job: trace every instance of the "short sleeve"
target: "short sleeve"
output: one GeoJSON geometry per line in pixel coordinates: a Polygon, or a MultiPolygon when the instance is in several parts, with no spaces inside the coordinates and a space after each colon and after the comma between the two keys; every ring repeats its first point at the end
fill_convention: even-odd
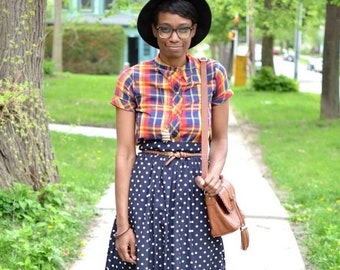
{"type": "Polygon", "coordinates": [[[229,100],[234,94],[229,85],[226,69],[218,62],[217,61],[213,61],[209,64],[211,64],[211,70],[212,78],[214,82],[215,86],[214,92],[212,100],[212,105],[215,106],[219,105],[229,100]]]}
{"type": "Polygon", "coordinates": [[[120,74],[117,81],[115,91],[113,96],[111,100],[111,104],[116,107],[124,110],[131,111],[135,111],[136,106],[135,97],[133,91],[133,71],[130,67],[120,74]]]}

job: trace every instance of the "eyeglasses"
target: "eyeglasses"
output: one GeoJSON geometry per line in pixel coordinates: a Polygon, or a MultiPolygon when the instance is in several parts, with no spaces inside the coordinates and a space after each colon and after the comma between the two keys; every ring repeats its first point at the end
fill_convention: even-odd
{"type": "Polygon", "coordinates": [[[162,38],[170,38],[173,32],[175,31],[177,34],[179,38],[184,39],[189,38],[190,34],[193,29],[192,27],[180,27],[176,29],[174,29],[170,27],[163,26],[159,26],[155,29],[157,29],[159,37],[162,38]]]}

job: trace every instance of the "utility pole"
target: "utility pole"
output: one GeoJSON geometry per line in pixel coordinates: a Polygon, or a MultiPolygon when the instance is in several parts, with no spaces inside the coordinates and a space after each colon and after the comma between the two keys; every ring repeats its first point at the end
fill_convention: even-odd
{"type": "Polygon", "coordinates": [[[248,7],[247,24],[247,35],[248,55],[248,60],[249,58],[248,65],[248,71],[250,76],[253,76],[255,73],[255,58],[256,60],[255,51],[255,34],[254,36],[255,30],[254,21],[253,17],[254,11],[254,1],[256,0],[249,0],[248,7]]]}
{"type": "Polygon", "coordinates": [[[54,0],[54,14],[53,35],[53,41],[52,54],[52,58],[55,63],[55,70],[59,72],[63,72],[63,63],[62,59],[63,55],[62,51],[63,49],[63,36],[62,15],[62,0],[54,0]]]}
{"type": "Polygon", "coordinates": [[[238,14],[235,14],[234,19],[233,17],[234,29],[234,54],[233,52],[234,58],[237,54],[238,48],[238,30],[239,18],[238,14]]]}
{"type": "Polygon", "coordinates": [[[234,74],[235,56],[236,58],[238,47],[238,27],[239,19],[238,15],[239,14],[235,15],[233,19],[233,23],[234,25],[232,30],[228,32],[227,36],[228,38],[231,42],[231,46],[227,66],[228,78],[230,81],[234,74]]]}
{"type": "Polygon", "coordinates": [[[295,48],[294,67],[294,79],[297,80],[298,80],[298,66],[300,55],[301,39],[301,35],[302,17],[302,4],[301,0],[298,2],[297,11],[297,25],[295,29],[295,48]]]}

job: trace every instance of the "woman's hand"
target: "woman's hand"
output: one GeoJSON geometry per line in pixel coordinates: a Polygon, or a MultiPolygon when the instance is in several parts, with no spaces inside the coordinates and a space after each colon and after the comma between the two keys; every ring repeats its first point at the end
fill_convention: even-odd
{"type": "Polygon", "coordinates": [[[197,185],[203,190],[206,195],[212,197],[216,195],[218,195],[222,188],[223,188],[221,179],[219,176],[215,176],[207,175],[207,176],[204,180],[201,176],[197,176],[195,179],[197,185]]]}
{"type": "Polygon", "coordinates": [[[130,228],[126,231],[117,231],[116,236],[115,244],[115,248],[121,260],[132,264],[136,264],[137,257],[136,256],[136,240],[135,235],[132,229],[130,228]]]}

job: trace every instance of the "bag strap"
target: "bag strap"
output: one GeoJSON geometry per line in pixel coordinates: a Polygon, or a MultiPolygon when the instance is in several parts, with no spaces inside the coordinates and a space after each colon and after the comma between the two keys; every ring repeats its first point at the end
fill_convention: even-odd
{"type": "Polygon", "coordinates": [[[208,102],[207,79],[207,70],[206,63],[207,59],[205,57],[201,57],[203,58],[200,58],[201,66],[200,64],[201,82],[201,123],[202,121],[201,128],[201,145],[202,163],[201,168],[202,172],[202,176],[204,179],[207,175],[208,171],[208,140],[209,140],[208,136],[209,132],[208,125],[208,107],[209,109],[208,102]]]}
{"type": "MultiPolygon", "coordinates": [[[[203,57],[200,58],[201,64],[201,100],[201,118],[202,124],[201,145],[202,163],[201,167],[202,173],[202,177],[205,178],[207,174],[208,170],[208,147],[209,137],[208,124],[209,126],[208,119],[208,102],[207,79],[207,70],[206,63],[207,59],[203,57]]],[[[245,229],[245,222],[244,217],[239,208],[235,200],[237,214],[241,223],[241,230],[245,229]]]]}
{"type": "MultiPolygon", "coordinates": [[[[202,173],[202,178],[206,178],[208,171],[208,150],[209,136],[209,132],[208,125],[209,127],[208,114],[208,101],[207,78],[207,70],[206,63],[207,59],[204,57],[200,58],[201,66],[200,64],[201,82],[201,123],[202,121],[201,127],[202,131],[201,136],[201,145],[202,163],[201,167],[202,173]]],[[[235,199],[236,212],[239,218],[241,224],[240,228],[241,234],[241,247],[244,251],[248,248],[249,244],[249,236],[247,228],[245,222],[243,214],[239,208],[237,203],[235,199]]]]}

